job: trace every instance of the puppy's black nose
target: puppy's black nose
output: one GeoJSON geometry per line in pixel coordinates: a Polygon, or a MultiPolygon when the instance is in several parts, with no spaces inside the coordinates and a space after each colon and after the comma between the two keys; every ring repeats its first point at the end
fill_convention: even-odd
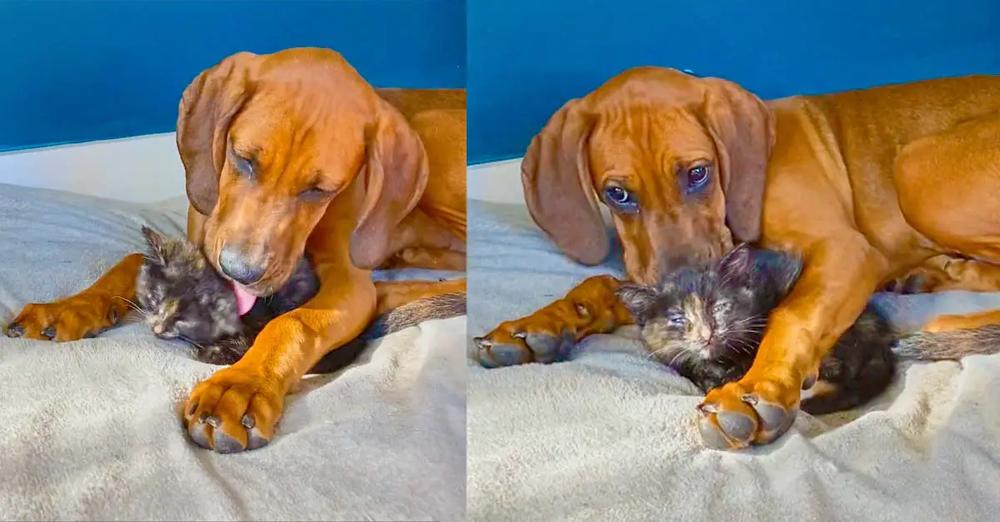
{"type": "Polygon", "coordinates": [[[221,251],[219,258],[219,266],[225,274],[241,284],[248,285],[260,281],[267,267],[255,265],[247,261],[240,249],[230,246],[225,246],[221,251]]]}

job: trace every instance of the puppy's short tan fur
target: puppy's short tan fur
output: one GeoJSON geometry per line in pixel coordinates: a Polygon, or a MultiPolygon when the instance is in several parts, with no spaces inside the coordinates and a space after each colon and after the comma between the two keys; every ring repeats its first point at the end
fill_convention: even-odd
{"type": "MultiPolygon", "coordinates": [[[[921,281],[920,289],[1000,290],[1000,84],[1000,77],[987,76],[941,79],[819,96],[798,96],[765,102],[734,83],[716,78],[696,78],[674,70],[648,67],[628,70],[586,96],[563,106],[533,141],[522,164],[526,202],[536,222],[568,256],[587,264],[598,263],[610,249],[597,204],[609,182],[626,187],[639,201],[638,213],[615,213],[614,224],[623,246],[628,279],[653,284],[662,273],[683,264],[716,257],[740,240],[802,255],[806,266],[797,285],[772,316],[753,368],[741,380],[709,392],[702,407],[701,427],[707,439],[733,447],[771,442],[789,427],[797,409],[801,384],[813,376],[829,347],[857,317],[876,288],[896,280],[921,281]],[[710,186],[696,195],[685,193],[683,179],[691,165],[710,166],[710,186]]],[[[503,323],[485,337],[483,345],[521,348],[531,360],[530,340],[571,335],[575,339],[630,321],[613,294],[618,282],[608,276],[588,279],[560,300],[525,318],[503,323]]],[[[971,316],[939,318],[926,327],[931,331],[1000,322],[1000,311],[971,316]]]]}
{"type": "MultiPolygon", "coordinates": [[[[188,236],[217,265],[222,245],[240,245],[244,256],[267,263],[266,273],[248,289],[262,296],[282,286],[304,251],[308,253],[322,284],[317,295],[306,304],[269,322],[240,362],[219,371],[195,387],[183,408],[184,421],[194,442],[224,453],[260,447],[273,437],[286,394],[323,355],[357,336],[377,312],[377,298],[396,306],[414,298],[465,291],[465,281],[395,283],[379,288],[371,280],[371,270],[383,264],[463,269],[465,246],[465,95],[463,90],[374,90],[339,54],[327,49],[302,48],[265,55],[239,53],[202,72],[185,91],[179,107],[176,142],[185,168],[189,201],[188,236]]],[[[14,322],[27,337],[69,341],[116,324],[126,312],[125,299],[134,300],[136,275],[143,257],[135,253],[122,260],[90,288],[56,303],[27,305],[14,322]]]]}

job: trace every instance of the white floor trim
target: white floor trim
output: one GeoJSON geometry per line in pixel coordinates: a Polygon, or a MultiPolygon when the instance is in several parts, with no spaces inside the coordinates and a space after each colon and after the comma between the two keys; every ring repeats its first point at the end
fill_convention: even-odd
{"type": "MultiPolygon", "coordinates": [[[[174,133],[159,134],[0,153],[0,183],[60,190],[138,203],[156,202],[185,194],[183,168],[176,149],[174,133]]],[[[523,204],[523,194],[520,176],[521,157],[513,159],[468,166],[467,191],[468,198],[503,203],[523,204]]]]}
{"type": "Polygon", "coordinates": [[[156,202],[185,194],[184,185],[184,171],[177,152],[174,133],[159,134],[0,153],[0,183],[61,190],[102,197],[139,203],[156,202]]]}
{"type": "Polygon", "coordinates": [[[523,191],[520,175],[521,158],[513,159],[468,166],[467,185],[467,198],[502,203],[524,204],[523,191]]]}

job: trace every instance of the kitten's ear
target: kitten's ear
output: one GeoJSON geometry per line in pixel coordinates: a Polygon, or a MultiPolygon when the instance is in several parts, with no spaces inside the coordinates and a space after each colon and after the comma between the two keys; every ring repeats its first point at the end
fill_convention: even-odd
{"type": "Polygon", "coordinates": [[[147,226],[142,226],[142,232],[150,248],[151,253],[156,256],[159,260],[164,261],[163,250],[163,237],[147,226]]]}
{"type": "Polygon", "coordinates": [[[720,260],[719,269],[722,276],[726,278],[749,274],[752,264],[751,249],[747,243],[741,243],[736,246],[720,260]]]}
{"type": "Polygon", "coordinates": [[[801,274],[803,266],[801,258],[796,255],[787,253],[772,251],[764,251],[764,255],[757,261],[758,269],[766,272],[771,279],[775,282],[781,295],[784,296],[791,290],[801,274]]]}
{"type": "Polygon", "coordinates": [[[634,284],[624,284],[616,291],[619,299],[636,321],[641,323],[649,314],[655,302],[656,293],[648,287],[634,284]]]}

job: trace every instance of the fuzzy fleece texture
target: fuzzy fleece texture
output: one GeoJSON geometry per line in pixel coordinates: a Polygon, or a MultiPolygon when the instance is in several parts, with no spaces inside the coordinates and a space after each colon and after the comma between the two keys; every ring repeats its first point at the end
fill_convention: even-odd
{"type": "MultiPolygon", "coordinates": [[[[0,337],[0,520],[92,519],[161,520],[464,519],[465,499],[465,363],[462,354],[466,317],[425,322],[375,342],[355,364],[334,375],[311,376],[288,398],[276,438],[264,449],[233,455],[218,455],[191,445],[182,429],[177,409],[194,383],[210,375],[217,367],[195,361],[184,344],[157,340],[145,324],[126,324],[94,339],[60,344],[0,337]]],[[[128,252],[143,250],[142,223],[166,234],[182,234],[186,216],[183,199],[146,207],[52,191],[0,185],[0,323],[6,325],[25,303],[49,301],[83,289],[128,252]]],[[[410,271],[382,274],[385,278],[452,275],[410,271]]]]}
{"type": "MultiPolygon", "coordinates": [[[[789,433],[772,445],[735,453],[703,449],[694,420],[700,393],[693,384],[646,358],[631,329],[623,328],[618,335],[593,335],[576,348],[570,361],[548,365],[535,364],[491,370],[482,369],[469,355],[468,408],[468,520],[901,520],[996,520],[1000,501],[1000,355],[970,356],[959,362],[903,363],[891,389],[872,403],[854,411],[815,418],[801,412],[789,433]]],[[[590,268],[577,265],[559,253],[532,221],[524,207],[471,201],[470,205],[469,284],[469,338],[483,334],[501,321],[522,316],[564,294],[587,275],[623,273],[620,257],[590,268]]],[[[876,303],[897,327],[910,330],[935,314],[1000,308],[1000,294],[948,293],[908,296],[876,295],[876,303]]]]}

